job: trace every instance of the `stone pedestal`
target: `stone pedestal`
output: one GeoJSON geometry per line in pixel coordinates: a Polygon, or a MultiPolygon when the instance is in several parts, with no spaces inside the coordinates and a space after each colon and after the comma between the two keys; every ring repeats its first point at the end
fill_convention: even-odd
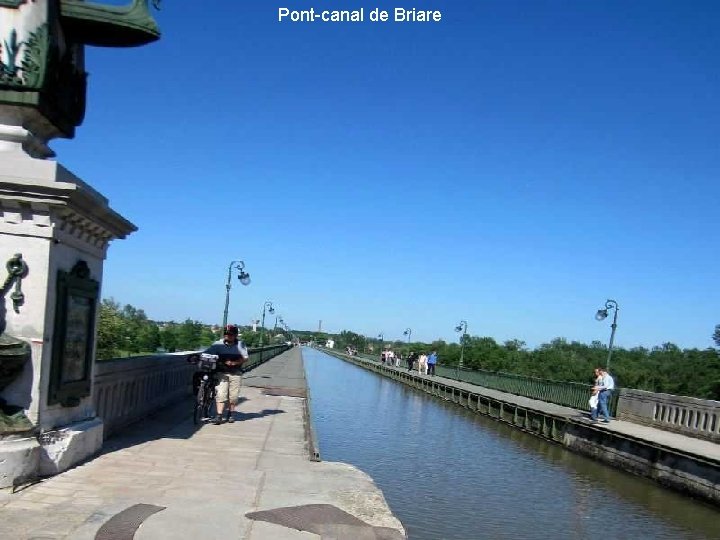
{"type": "Polygon", "coordinates": [[[0,321],[5,320],[4,332],[29,344],[31,353],[20,376],[0,391],[0,395],[8,404],[21,407],[34,427],[34,437],[0,434],[0,487],[11,485],[33,470],[41,475],[59,472],[97,452],[102,444],[102,425],[93,407],[92,387],[99,288],[108,245],[111,240],[125,237],[137,229],[134,225],[112,210],[103,196],[56,162],[31,158],[20,149],[7,147],[5,152],[0,151],[0,284],[5,278],[3,273],[5,262],[18,253],[27,266],[27,273],[21,280],[22,302],[12,301],[8,290],[0,300],[0,321]]]}

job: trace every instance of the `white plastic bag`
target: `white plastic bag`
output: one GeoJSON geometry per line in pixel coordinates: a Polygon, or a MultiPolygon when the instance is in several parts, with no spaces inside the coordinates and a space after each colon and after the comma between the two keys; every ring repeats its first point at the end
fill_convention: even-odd
{"type": "Polygon", "coordinates": [[[593,409],[597,408],[598,404],[598,394],[595,394],[591,396],[589,400],[589,405],[591,409],[593,409]]]}

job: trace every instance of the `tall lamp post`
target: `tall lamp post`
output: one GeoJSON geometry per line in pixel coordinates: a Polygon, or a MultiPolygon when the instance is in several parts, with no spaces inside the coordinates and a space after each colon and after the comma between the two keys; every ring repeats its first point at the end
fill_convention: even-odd
{"type": "Polygon", "coordinates": [[[249,273],[244,271],[245,263],[242,261],[233,261],[229,264],[226,286],[226,292],[225,305],[223,319],[223,329],[225,329],[227,324],[231,283],[232,270],[234,269],[238,271],[238,278],[243,285],[247,286],[251,282],[249,273]]]}
{"type": "Polygon", "coordinates": [[[403,333],[403,335],[407,336],[407,341],[409,347],[411,335],[412,334],[412,330],[411,328],[407,328],[403,333]]]}
{"type": "Polygon", "coordinates": [[[379,342],[379,349],[380,349],[379,353],[382,354],[383,345],[384,339],[384,333],[380,332],[378,336],[379,342]]]}
{"type": "Polygon", "coordinates": [[[459,376],[459,370],[463,368],[464,358],[465,335],[467,334],[467,323],[465,320],[461,320],[459,324],[455,328],[455,332],[462,332],[460,337],[461,349],[461,353],[458,368],[455,373],[459,376]]]}
{"type": "Polygon", "coordinates": [[[265,327],[264,325],[266,310],[271,314],[275,313],[272,301],[267,300],[263,305],[262,320],[261,325],[262,329],[261,338],[261,346],[265,345],[264,344],[265,338],[265,327]]]}
{"type": "Polygon", "coordinates": [[[596,320],[601,321],[607,318],[609,309],[614,310],[613,319],[611,326],[611,334],[609,342],[609,346],[608,355],[606,363],[606,370],[609,371],[610,361],[612,356],[614,339],[617,326],[617,319],[619,308],[617,302],[609,298],[605,303],[605,307],[598,310],[595,316],[596,320]]]}

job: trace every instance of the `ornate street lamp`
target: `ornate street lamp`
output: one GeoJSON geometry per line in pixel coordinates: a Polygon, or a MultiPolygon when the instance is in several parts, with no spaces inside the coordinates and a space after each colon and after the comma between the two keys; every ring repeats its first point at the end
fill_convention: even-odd
{"type": "Polygon", "coordinates": [[[380,354],[382,354],[383,345],[384,339],[384,333],[380,332],[382,333],[379,333],[378,338],[380,343],[379,344],[380,354]]]}
{"type": "Polygon", "coordinates": [[[609,371],[610,361],[612,356],[614,339],[617,326],[617,319],[619,308],[616,301],[609,299],[605,302],[605,307],[598,310],[595,316],[596,320],[601,321],[607,318],[608,314],[608,310],[612,309],[614,310],[613,321],[611,327],[611,334],[609,342],[609,349],[606,364],[606,370],[609,371]]]}
{"type": "Polygon", "coordinates": [[[455,328],[455,332],[462,332],[460,337],[461,349],[461,353],[457,371],[455,372],[459,374],[459,370],[463,368],[464,356],[465,336],[467,333],[467,323],[465,320],[461,320],[459,324],[455,328]]]}
{"type": "Polygon", "coordinates": [[[266,310],[271,314],[275,313],[272,301],[267,300],[263,305],[262,319],[261,326],[262,328],[260,345],[263,346],[265,339],[265,327],[264,325],[266,310]]]}
{"type": "Polygon", "coordinates": [[[409,346],[410,341],[411,333],[412,335],[412,330],[411,328],[407,328],[403,333],[403,335],[407,336],[407,341],[409,346]]]}
{"type": "Polygon", "coordinates": [[[244,271],[245,263],[242,261],[232,261],[229,266],[226,287],[226,292],[225,305],[223,319],[223,332],[226,327],[228,318],[229,300],[231,286],[231,280],[232,270],[234,269],[238,271],[238,278],[241,284],[245,286],[249,285],[251,281],[249,273],[244,271]]]}

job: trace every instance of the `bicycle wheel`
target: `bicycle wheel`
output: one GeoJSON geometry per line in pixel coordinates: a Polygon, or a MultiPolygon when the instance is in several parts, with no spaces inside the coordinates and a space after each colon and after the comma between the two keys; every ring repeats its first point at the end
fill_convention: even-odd
{"type": "Polygon", "coordinates": [[[212,382],[208,382],[204,398],[205,402],[204,403],[203,411],[206,418],[213,418],[213,411],[215,404],[215,390],[214,386],[212,382]]]}
{"type": "Polygon", "coordinates": [[[204,416],[205,411],[206,393],[206,385],[204,381],[202,381],[198,389],[198,393],[196,397],[195,402],[193,420],[195,425],[200,424],[204,416]]]}

